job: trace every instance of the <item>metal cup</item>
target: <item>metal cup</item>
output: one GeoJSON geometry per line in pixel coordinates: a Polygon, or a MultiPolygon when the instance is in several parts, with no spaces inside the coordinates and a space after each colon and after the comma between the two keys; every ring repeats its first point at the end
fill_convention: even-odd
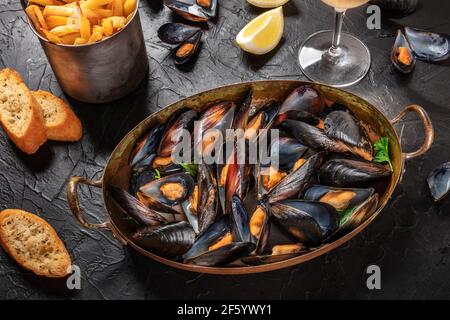
{"type": "MultiPolygon", "coordinates": [[[[51,43],[37,32],[29,19],[30,27],[37,36],[60,85],[67,94],[77,100],[90,103],[104,103],[116,100],[127,95],[137,88],[143,79],[148,69],[148,61],[138,9],[136,8],[132,18],[123,29],[108,38],[96,43],[81,45],[64,45],[51,43]]],[[[22,6],[26,8],[26,0],[21,0],[22,6]]],[[[139,0],[135,6],[138,7],[139,0]]]]}

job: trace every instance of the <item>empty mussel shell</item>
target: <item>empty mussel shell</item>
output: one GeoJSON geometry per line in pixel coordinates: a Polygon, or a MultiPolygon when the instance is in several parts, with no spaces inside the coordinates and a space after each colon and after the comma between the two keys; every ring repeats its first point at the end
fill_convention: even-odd
{"type": "Polygon", "coordinates": [[[414,68],[416,63],[416,58],[410,45],[401,30],[398,30],[395,42],[392,48],[391,55],[391,61],[393,65],[396,69],[402,73],[407,74],[411,72],[414,68]]]}
{"type": "Polygon", "coordinates": [[[427,180],[430,191],[435,201],[439,201],[449,193],[450,189],[450,162],[447,162],[440,165],[433,170],[428,177],[427,180]]]}
{"type": "Polygon", "coordinates": [[[189,61],[193,56],[197,50],[199,46],[202,35],[202,31],[198,31],[200,32],[195,33],[192,37],[188,39],[175,48],[174,53],[174,63],[178,65],[181,65],[189,61]]]}
{"type": "Polygon", "coordinates": [[[195,238],[195,233],[190,224],[184,221],[181,221],[176,223],[153,227],[145,227],[135,232],[132,237],[135,242],[144,248],[149,250],[154,253],[167,258],[175,258],[181,256],[190,249],[194,242],[195,238]]]}
{"type": "Polygon", "coordinates": [[[197,27],[191,26],[181,23],[166,23],[159,28],[158,33],[158,37],[164,42],[171,44],[179,44],[185,41],[201,30],[201,29],[197,27]]]}
{"type": "Polygon", "coordinates": [[[415,55],[418,59],[423,60],[429,62],[436,62],[446,60],[450,55],[450,36],[445,34],[440,34],[408,27],[405,27],[404,31],[407,39],[415,55]]]}

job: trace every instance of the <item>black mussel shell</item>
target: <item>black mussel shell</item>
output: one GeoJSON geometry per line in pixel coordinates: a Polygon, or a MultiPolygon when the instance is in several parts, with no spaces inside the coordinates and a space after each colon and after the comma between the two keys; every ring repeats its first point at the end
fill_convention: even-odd
{"type": "Polygon", "coordinates": [[[255,248],[255,244],[251,242],[234,242],[213,250],[205,253],[187,262],[195,265],[212,267],[217,266],[223,266],[233,262],[241,258],[241,257],[248,256],[255,248]]]}
{"type": "Polygon", "coordinates": [[[450,37],[449,35],[430,32],[428,31],[405,27],[404,31],[407,39],[415,55],[418,59],[423,60],[429,62],[436,62],[446,60],[450,55],[450,37]]]}
{"type": "Polygon", "coordinates": [[[189,223],[190,223],[196,234],[199,234],[199,223],[198,218],[199,204],[198,185],[197,187],[195,187],[193,192],[189,198],[189,199],[182,203],[182,208],[185,216],[189,223]]]}
{"type": "Polygon", "coordinates": [[[316,127],[300,121],[292,120],[289,119],[282,122],[281,125],[284,129],[295,137],[299,142],[312,148],[318,150],[323,150],[333,152],[342,153],[346,153],[350,152],[349,147],[342,142],[331,138],[326,135],[323,130],[316,127]]]}
{"type": "Polygon", "coordinates": [[[266,203],[260,203],[255,210],[252,215],[249,222],[250,228],[250,232],[254,243],[256,243],[256,253],[261,254],[265,252],[267,248],[269,239],[271,226],[270,219],[269,211],[268,207],[266,203]]]}
{"type": "Polygon", "coordinates": [[[251,141],[256,141],[256,140],[260,134],[260,130],[270,128],[278,112],[279,105],[277,102],[271,101],[259,109],[253,117],[249,121],[246,127],[245,138],[251,141]]]}
{"type": "Polygon", "coordinates": [[[234,129],[240,129],[244,130],[247,126],[252,111],[251,102],[252,104],[253,94],[253,90],[249,89],[239,109],[236,113],[236,115],[234,119],[233,126],[234,129]]]}
{"type": "Polygon", "coordinates": [[[148,158],[154,154],[162,136],[164,127],[161,125],[157,125],[151,129],[147,135],[141,140],[137,144],[135,148],[132,153],[130,163],[132,167],[136,165],[140,162],[148,158]]]}
{"type": "Polygon", "coordinates": [[[253,255],[246,257],[241,258],[241,261],[246,264],[251,266],[264,265],[284,261],[298,256],[309,252],[309,250],[301,244],[291,244],[287,245],[280,245],[273,247],[288,246],[295,246],[296,248],[292,250],[287,250],[291,252],[288,252],[280,254],[272,251],[272,254],[260,255],[253,255]]]}
{"type": "Polygon", "coordinates": [[[340,212],[340,218],[339,229],[336,235],[340,235],[350,231],[356,228],[372,216],[375,212],[378,206],[379,198],[378,194],[374,194],[359,205],[354,208],[347,211],[340,212]]]}
{"type": "Polygon", "coordinates": [[[133,196],[124,190],[118,187],[113,186],[109,188],[110,194],[119,207],[129,216],[135,220],[143,226],[157,226],[161,224],[165,224],[167,222],[165,218],[160,215],[155,211],[147,207],[139,201],[133,196]]]}
{"type": "Polygon", "coordinates": [[[146,197],[167,206],[174,206],[182,203],[187,200],[192,193],[195,185],[191,175],[187,173],[178,173],[149,182],[138,190],[146,197]]]}
{"type": "Polygon", "coordinates": [[[158,32],[158,36],[163,42],[171,44],[179,44],[185,41],[201,30],[200,28],[191,26],[181,23],[166,23],[159,28],[158,32]]]}
{"type": "Polygon", "coordinates": [[[450,162],[448,162],[440,165],[431,172],[427,179],[428,185],[431,193],[435,201],[438,201],[445,197],[450,191],[450,162]]]}
{"type": "Polygon", "coordinates": [[[185,41],[175,48],[173,56],[174,62],[175,64],[180,65],[184,64],[190,60],[193,57],[199,46],[201,38],[203,33],[199,31],[190,38],[185,41]]]}
{"type": "Polygon", "coordinates": [[[216,219],[218,211],[218,194],[216,178],[214,174],[212,169],[206,165],[202,164],[198,166],[198,187],[199,199],[198,216],[199,232],[205,231],[216,219]]]}
{"type": "Polygon", "coordinates": [[[168,121],[163,135],[160,142],[157,153],[161,157],[171,157],[174,150],[177,144],[181,142],[182,138],[181,133],[185,130],[192,132],[194,126],[194,122],[199,114],[196,111],[188,109],[183,109],[180,111],[175,113],[168,121]]]}
{"type": "Polygon", "coordinates": [[[319,179],[322,184],[337,187],[365,187],[376,180],[391,176],[391,171],[384,166],[371,162],[347,159],[333,159],[328,161],[320,168],[319,175],[319,179]]]}
{"type": "Polygon", "coordinates": [[[188,20],[196,22],[201,21],[206,21],[215,16],[217,8],[217,0],[210,0],[210,6],[207,5],[208,1],[206,0],[164,0],[164,4],[175,13],[188,20]]]}
{"type": "Polygon", "coordinates": [[[398,30],[396,39],[391,52],[391,60],[393,65],[396,69],[402,73],[407,74],[411,72],[414,68],[416,63],[416,58],[410,45],[401,30],[398,30]]]}
{"type": "Polygon", "coordinates": [[[300,86],[291,92],[281,105],[278,116],[276,122],[277,124],[281,122],[286,119],[301,120],[301,119],[296,118],[296,115],[305,116],[306,114],[310,114],[316,116],[320,115],[323,112],[325,104],[324,99],[320,92],[313,88],[309,86],[300,86]],[[296,112],[301,111],[300,114],[296,112]]]}
{"type": "Polygon", "coordinates": [[[143,169],[133,172],[132,174],[130,182],[130,192],[134,197],[137,193],[142,186],[156,179],[156,171],[150,168],[141,168],[143,169]]]}
{"type": "Polygon", "coordinates": [[[300,159],[308,150],[308,147],[302,144],[297,140],[293,138],[287,137],[281,137],[277,140],[273,140],[271,146],[271,152],[274,151],[275,153],[278,147],[279,161],[279,168],[283,171],[290,171],[294,165],[296,161],[300,159]]]}
{"type": "Polygon", "coordinates": [[[325,152],[321,152],[311,156],[311,157],[307,159],[305,163],[284,178],[271,190],[269,192],[267,196],[270,203],[271,203],[290,198],[295,198],[313,183],[318,169],[322,164],[325,158],[325,152]]]}
{"type": "Polygon", "coordinates": [[[340,211],[350,209],[352,209],[361,204],[371,197],[375,191],[373,188],[362,189],[352,188],[336,188],[327,186],[319,185],[315,185],[306,190],[303,197],[305,200],[314,201],[318,201],[330,204],[337,210],[340,211]]]}
{"type": "Polygon", "coordinates": [[[420,0],[371,0],[371,3],[379,6],[382,10],[382,14],[389,17],[398,18],[406,16],[412,13],[417,9],[420,0]]]}
{"type": "Polygon", "coordinates": [[[155,227],[145,227],[135,232],[132,236],[133,240],[140,246],[160,256],[168,258],[176,258],[181,256],[189,250],[195,241],[195,233],[190,224],[184,221],[155,227]]]}
{"type": "Polygon", "coordinates": [[[249,221],[249,216],[245,207],[241,200],[238,196],[233,196],[231,204],[231,211],[233,238],[240,242],[251,242],[251,237],[249,221]]]}
{"type": "Polygon", "coordinates": [[[337,210],[333,207],[325,203],[297,200],[285,200],[271,204],[270,208],[272,220],[279,225],[286,231],[302,243],[310,247],[316,247],[323,243],[323,241],[336,231],[339,225],[339,216],[337,210]]]}
{"type": "Polygon", "coordinates": [[[226,235],[231,233],[230,215],[224,215],[215,222],[206,230],[199,235],[192,246],[189,251],[184,254],[183,259],[187,261],[191,260],[203,254],[209,250],[209,248],[226,235]]]}
{"type": "Polygon", "coordinates": [[[343,111],[333,111],[325,117],[324,126],[324,131],[327,136],[333,139],[342,141],[350,148],[351,152],[361,157],[366,160],[371,161],[373,157],[372,145],[365,130],[350,113],[343,111]]]}

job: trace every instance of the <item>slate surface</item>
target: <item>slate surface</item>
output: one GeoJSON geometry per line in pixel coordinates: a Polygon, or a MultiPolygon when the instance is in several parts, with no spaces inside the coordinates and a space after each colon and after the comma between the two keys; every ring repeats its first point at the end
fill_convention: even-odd
{"type": "MultiPolygon", "coordinates": [[[[349,11],[344,29],[359,36],[370,48],[373,58],[372,69],[363,82],[348,89],[366,98],[392,119],[408,103],[421,104],[429,113],[436,129],[436,143],[427,155],[408,162],[405,176],[385,210],[367,230],[344,246],[326,255],[302,265],[279,271],[257,275],[226,277],[203,275],[179,271],[156,263],[119,244],[109,233],[82,229],[69,214],[65,189],[68,178],[74,174],[98,179],[113,148],[127,132],[148,115],[179,99],[210,88],[236,82],[260,79],[304,79],[295,60],[299,44],[313,32],[332,27],[333,11],[318,0],[291,0],[285,7],[285,30],[283,42],[271,54],[258,58],[245,54],[234,45],[234,37],[245,24],[262,11],[252,7],[243,0],[221,1],[218,20],[214,23],[208,23],[201,52],[193,63],[182,69],[175,67],[169,57],[169,47],[159,41],[155,32],[162,23],[177,19],[157,0],[141,0],[140,9],[151,72],[138,90],[126,98],[107,105],[87,105],[71,100],[62,93],[36,37],[30,30],[18,1],[7,0],[0,3],[0,65],[17,69],[32,89],[45,89],[68,99],[83,122],[85,129],[82,141],[71,144],[49,142],[35,156],[25,156],[12,145],[1,131],[0,136],[0,209],[16,207],[34,212],[47,219],[57,230],[67,245],[74,262],[82,269],[82,290],[66,291],[60,282],[42,280],[21,270],[0,250],[0,298],[19,299],[73,298],[78,299],[256,298],[292,298],[450,298],[450,277],[448,270],[450,263],[450,198],[434,205],[425,184],[425,179],[434,166],[450,159],[450,103],[450,62],[431,65],[419,62],[411,76],[400,75],[390,66],[389,57],[396,23],[450,33],[450,1],[423,1],[420,10],[405,19],[392,21],[383,20],[382,30],[368,30],[365,26],[365,7],[349,11]],[[382,290],[369,291],[366,287],[366,267],[371,264],[380,265],[382,274],[382,290]]],[[[83,207],[94,221],[104,221],[105,215],[99,191],[83,189],[81,193],[83,207]]],[[[422,130],[418,121],[412,118],[398,127],[406,150],[413,150],[422,140],[422,130]]]]}

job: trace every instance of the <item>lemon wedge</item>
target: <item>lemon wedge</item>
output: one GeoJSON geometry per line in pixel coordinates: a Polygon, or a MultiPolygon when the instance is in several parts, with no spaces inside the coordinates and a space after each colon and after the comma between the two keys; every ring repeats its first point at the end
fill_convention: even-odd
{"type": "Polygon", "coordinates": [[[277,46],[283,36],[284,24],[284,19],[282,6],[278,8],[265,12],[247,24],[239,33],[236,38],[236,42],[243,50],[253,54],[261,55],[269,52],[277,46]]]}
{"type": "Polygon", "coordinates": [[[264,8],[275,8],[279,6],[281,6],[287,3],[290,0],[247,0],[247,2],[257,7],[264,8]]]}

